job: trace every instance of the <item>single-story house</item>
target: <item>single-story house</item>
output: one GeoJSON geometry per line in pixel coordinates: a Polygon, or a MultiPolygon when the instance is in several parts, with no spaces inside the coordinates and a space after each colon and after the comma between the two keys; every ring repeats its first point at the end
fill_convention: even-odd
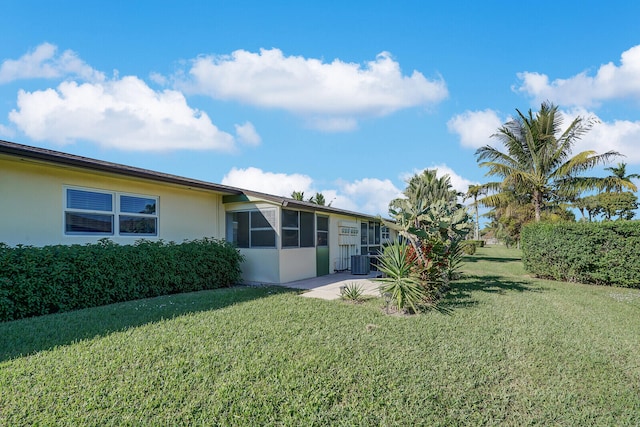
{"type": "Polygon", "coordinates": [[[59,244],[85,244],[108,238],[119,244],[132,243],[139,239],[161,240],[178,242],[208,237],[226,240],[235,244],[246,258],[242,268],[245,282],[279,284],[351,269],[351,256],[376,253],[391,236],[378,217],[292,199],[158,172],[0,140],[0,198],[1,202],[0,241],[11,246],[22,245],[41,246],[59,244]]]}

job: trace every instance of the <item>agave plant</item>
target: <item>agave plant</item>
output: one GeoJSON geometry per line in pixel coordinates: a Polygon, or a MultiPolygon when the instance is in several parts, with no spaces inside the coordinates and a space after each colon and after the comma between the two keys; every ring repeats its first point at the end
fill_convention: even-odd
{"type": "Polygon", "coordinates": [[[381,282],[380,289],[380,295],[389,294],[391,300],[398,310],[417,312],[426,295],[425,289],[422,284],[419,274],[416,273],[414,260],[410,255],[407,243],[394,242],[394,243],[386,247],[381,258],[378,267],[379,271],[383,272],[384,277],[375,280],[381,282]]]}
{"type": "Polygon", "coordinates": [[[364,288],[360,284],[351,282],[341,287],[340,292],[341,299],[354,302],[359,302],[363,300],[364,292],[364,288]]]}

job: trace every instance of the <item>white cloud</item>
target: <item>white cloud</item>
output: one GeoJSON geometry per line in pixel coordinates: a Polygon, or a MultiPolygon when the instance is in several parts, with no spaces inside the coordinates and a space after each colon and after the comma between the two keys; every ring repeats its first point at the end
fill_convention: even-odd
{"type": "Polygon", "coordinates": [[[166,77],[159,73],[155,72],[151,72],[149,75],[149,79],[153,82],[161,86],[165,86],[168,84],[168,80],[166,77]]]}
{"type": "Polygon", "coordinates": [[[495,134],[504,122],[495,111],[488,109],[481,111],[467,111],[452,118],[447,122],[447,126],[450,132],[458,134],[462,146],[472,148],[479,148],[486,145],[491,145],[491,135],[495,134]]]}
{"type": "Polygon", "coordinates": [[[254,146],[258,146],[261,142],[261,138],[255,129],[252,123],[247,121],[242,125],[235,124],[236,134],[239,142],[249,145],[254,146]]]}
{"type": "MultiPolygon", "coordinates": [[[[344,207],[344,209],[349,209],[371,214],[386,217],[388,216],[388,207],[390,201],[401,196],[401,191],[388,179],[382,180],[375,178],[366,178],[350,183],[340,182],[340,191],[351,200],[352,200],[357,208],[352,208],[344,207]]],[[[339,207],[337,199],[333,206],[339,207]]]]}
{"type": "Polygon", "coordinates": [[[449,95],[443,78],[429,80],[416,70],[409,76],[403,75],[399,65],[386,51],[364,65],[343,62],[337,59],[328,64],[318,59],[295,56],[286,56],[278,49],[262,49],[258,54],[239,49],[228,56],[203,56],[194,60],[187,81],[178,76],[179,86],[192,93],[205,94],[216,99],[231,100],[266,108],[277,108],[310,118],[318,126],[327,125],[329,131],[352,129],[355,118],[387,115],[402,109],[419,106],[427,106],[438,103],[449,95]]]}
{"type": "Polygon", "coordinates": [[[430,169],[437,169],[436,177],[441,177],[445,175],[449,175],[451,182],[452,187],[459,192],[466,193],[470,185],[476,185],[480,183],[478,183],[467,179],[458,174],[452,169],[444,164],[432,166],[430,169]]]}
{"type": "Polygon", "coordinates": [[[307,175],[299,174],[289,174],[268,172],[254,167],[243,169],[233,168],[222,178],[222,184],[285,197],[290,197],[293,191],[303,191],[306,200],[319,192],[323,194],[327,203],[331,203],[332,207],[375,215],[380,214],[384,216],[388,214],[388,205],[391,200],[401,195],[400,191],[388,180],[383,180],[372,178],[367,178],[353,182],[338,181],[335,188],[320,189],[314,183],[313,179],[307,175]]]}
{"type": "Polygon", "coordinates": [[[567,79],[556,79],[550,82],[547,75],[535,72],[524,72],[517,74],[522,83],[514,89],[525,94],[534,99],[536,103],[548,100],[560,105],[573,106],[582,106],[586,107],[595,105],[604,100],[628,98],[640,99],[640,44],[622,53],[619,67],[611,62],[600,66],[595,76],[590,76],[585,71],[567,79]]]}
{"type": "Polygon", "coordinates": [[[104,80],[104,74],[95,70],[79,58],[75,52],[68,50],[59,55],[57,53],[57,46],[49,43],[43,43],[34,50],[25,54],[17,60],[7,59],[0,66],[0,84],[22,79],[45,78],[49,79],[54,78],[62,78],[68,76],[72,76],[80,78],[87,81],[99,82],[104,80]]]}
{"type": "MultiPolygon", "coordinates": [[[[616,120],[611,122],[602,121],[594,126],[591,131],[587,133],[577,145],[574,150],[574,154],[587,150],[593,150],[600,154],[610,151],[616,151],[625,156],[615,160],[631,164],[640,165],[640,121],[616,120]]],[[[567,113],[566,119],[572,119],[579,114],[573,113],[567,113]]],[[[593,113],[589,113],[579,112],[581,116],[590,115],[596,117],[593,113]]],[[[570,123],[570,120],[565,120],[566,124],[570,123]]]]}
{"type": "Polygon", "coordinates": [[[301,174],[293,174],[289,175],[282,173],[277,173],[267,172],[255,167],[251,167],[244,169],[232,168],[223,178],[221,184],[228,185],[264,193],[286,197],[289,197],[293,191],[303,191],[311,196],[311,186],[313,181],[311,177],[301,174]]]}
{"type": "Polygon", "coordinates": [[[232,135],[221,131],[212,123],[207,114],[189,107],[183,94],[174,90],[154,91],[145,83],[133,75],[119,79],[96,83],[79,84],[73,81],[62,82],[57,88],[31,92],[19,91],[17,104],[18,108],[10,112],[9,118],[21,131],[34,140],[46,140],[62,144],[66,144],[82,139],[96,142],[103,146],[129,150],[209,149],[225,151],[233,150],[235,141],[232,135]]]}
{"type": "Polygon", "coordinates": [[[356,130],[358,126],[356,119],[347,117],[313,117],[307,119],[307,126],[312,129],[320,130],[326,132],[342,132],[356,130]]]}
{"type": "MultiPolygon", "coordinates": [[[[341,209],[388,217],[388,207],[391,200],[402,196],[402,189],[397,188],[389,179],[367,178],[351,181],[337,180],[334,188],[319,188],[310,176],[302,174],[291,174],[267,172],[255,167],[250,167],[245,169],[233,168],[222,179],[222,184],[285,197],[290,197],[293,191],[302,191],[307,199],[319,192],[325,196],[325,200],[333,207],[341,209]]],[[[436,165],[427,169],[437,169],[437,177],[449,174],[454,190],[465,193],[471,184],[479,184],[462,177],[446,165],[436,165]]],[[[417,170],[402,177],[407,181],[414,175],[423,172],[417,170]]]]}

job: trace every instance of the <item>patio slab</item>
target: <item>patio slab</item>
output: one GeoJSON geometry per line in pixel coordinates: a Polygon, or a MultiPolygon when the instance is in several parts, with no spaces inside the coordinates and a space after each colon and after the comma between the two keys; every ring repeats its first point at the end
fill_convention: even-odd
{"type": "Polygon", "coordinates": [[[304,297],[332,300],[340,298],[340,287],[354,283],[361,286],[365,295],[378,296],[380,295],[378,288],[380,284],[372,280],[382,275],[379,271],[373,271],[366,275],[355,275],[348,272],[344,272],[295,281],[282,284],[282,286],[296,289],[307,290],[300,295],[304,297]]]}

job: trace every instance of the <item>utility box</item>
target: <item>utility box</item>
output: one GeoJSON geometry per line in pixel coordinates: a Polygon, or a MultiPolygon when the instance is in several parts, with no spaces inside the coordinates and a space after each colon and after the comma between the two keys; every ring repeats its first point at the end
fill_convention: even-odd
{"type": "Polygon", "coordinates": [[[351,255],[351,273],[355,275],[365,275],[370,273],[370,259],[368,255],[351,255]]]}

